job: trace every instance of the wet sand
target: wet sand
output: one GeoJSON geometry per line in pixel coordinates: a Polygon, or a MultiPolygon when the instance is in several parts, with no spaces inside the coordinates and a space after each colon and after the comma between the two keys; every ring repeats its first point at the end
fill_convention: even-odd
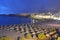
{"type": "Polygon", "coordinates": [[[45,24],[45,25],[50,26],[53,27],[51,26],[56,27],[60,27],[60,24],[54,24],[50,23],[52,24],[45,24]]]}

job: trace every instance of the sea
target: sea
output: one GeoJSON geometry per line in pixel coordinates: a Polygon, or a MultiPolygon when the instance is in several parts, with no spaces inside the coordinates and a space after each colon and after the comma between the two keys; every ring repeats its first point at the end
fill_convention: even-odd
{"type": "Polygon", "coordinates": [[[0,16],[0,25],[6,25],[17,24],[22,24],[31,23],[31,19],[27,17],[19,16],[0,16]]]}
{"type": "MultiPolygon", "coordinates": [[[[32,19],[28,17],[20,16],[0,16],[0,25],[5,25],[18,24],[23,24],[32,23],[32,19]]],[[[57,23],[55,24],[60,24],[60,21],[54,20],[41,20],[39,21],[40,25],[42,23],[55,23],[53,24],[57,23]]]]}

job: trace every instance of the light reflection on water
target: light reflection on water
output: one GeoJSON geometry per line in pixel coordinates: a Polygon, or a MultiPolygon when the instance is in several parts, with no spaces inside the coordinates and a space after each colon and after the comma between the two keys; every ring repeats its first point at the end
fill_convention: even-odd
{"type": "MultiPolygon", "coordinates": [[[[0,16],[0,25],[4,25],[17,24],[22,24],[31,23],[32,20],[31,19],[27,17],[23,17],[13,16],[0,16]]],[[[51,23],[56,24],[60,24],[60,21],[54,20],[41,20],[37,22],[41,24],[44,23],[51,23]]]]}

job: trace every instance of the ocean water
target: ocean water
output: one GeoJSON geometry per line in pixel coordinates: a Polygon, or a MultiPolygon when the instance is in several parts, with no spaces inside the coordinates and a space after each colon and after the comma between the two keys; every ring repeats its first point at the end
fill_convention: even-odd
{"type": "MultiPolygon", "coordinates": [[[[5,25],[18,24],[22,24],[31,23],[32,19],[31,21],[31,18],[25,17],[19,16],[21,17],[17,16],[0,16],[0,25],[5,25]]],[[[53,24],[57,23],[55,24],[60,24],[60,21],[54,20],[40,20],[39,23],[55,23],[53,24]]]]}
{"type": "Polygon", "coordinates": [[[0,25],[5,25],[16,24],[20,24],[31,23],[31,19],[26,17],[22,17],[14,16],[0,16],[0,25]]]}

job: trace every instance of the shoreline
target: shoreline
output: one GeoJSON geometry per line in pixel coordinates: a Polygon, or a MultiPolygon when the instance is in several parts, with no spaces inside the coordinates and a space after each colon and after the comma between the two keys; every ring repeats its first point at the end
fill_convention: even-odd
{"type": "Polygon", "coordinates": [[[19,16],[20,17],[21,16],[26,17],[30,17],[30,14],[0,14],[0,16],[19,16]]]}

